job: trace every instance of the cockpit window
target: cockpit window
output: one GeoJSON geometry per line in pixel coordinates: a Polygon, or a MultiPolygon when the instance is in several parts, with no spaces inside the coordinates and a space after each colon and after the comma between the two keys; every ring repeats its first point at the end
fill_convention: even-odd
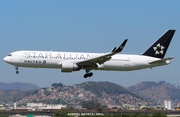
{"type": "Polygon", "coordinates": [[[10,56],[12,56],[12,54],[7,55],[10,56]]]}

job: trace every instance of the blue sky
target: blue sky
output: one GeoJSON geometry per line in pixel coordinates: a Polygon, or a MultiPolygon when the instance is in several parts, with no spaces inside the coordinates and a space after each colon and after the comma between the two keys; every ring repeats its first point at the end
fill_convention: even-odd
{"type": "Polygon", "coordinates": [[[60,82],[66,85],[70,85],[77,84],[88,81],[106,81],[113,82],[126,87],[144,81],[154,81],[158,82],[163,80],[175,84],[180,85],[180,74],[179,70],[180,56],[179,50],[180,36],[180,6],[179,8],[180,1],[176,0],[155,0],[147,1],[141,0],[137,1],[133,0],[132,1],[122,0],[79,0],[75,1],[71,0],[66,0],[62,1],[58,0],[51,1],[45,0],[27,1],[21,0],[11,1],[0,0],[0,59],[1,57],[0,66],[1,73],[0,76],[0,82],[4,82],[8,83],[15,82],[27,82],[35,84],[41,87],[47,87],[54,83],[58,83],[60,82]],[[19,50],[45,50],[64,51],[97,52],[109,52],[112,48],[121,44],[123,40],[127,38],[129,39],[124,50],[120,53],[135,54],[139,54],[143,52],[163,34],[169,29],[175,29],[176,32],[165,57],[175,56],[170,65],[156,68],[130,72],[104,71],[93,71],[94,75],[93,77],[86,79],[82,78],[85,72],[84,70],[67,74],[69,73],[61,73],[60,69],[43,69],[19,68],[20,74],[16,76],[14,67],[4,62],[3,58],[11,52],[19,50]]]}

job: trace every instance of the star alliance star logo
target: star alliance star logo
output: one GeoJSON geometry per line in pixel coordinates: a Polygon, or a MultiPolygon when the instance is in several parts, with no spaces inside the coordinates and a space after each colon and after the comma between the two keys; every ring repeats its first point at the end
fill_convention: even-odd
{"type": "Polygon", "coordinates": [[[165,47],[163,45],[162,47],[160,43],[159,43],[154,47],[152,48],[154,49],[156,56],[158,54],[162,54],[163,55],[165,47]]]}

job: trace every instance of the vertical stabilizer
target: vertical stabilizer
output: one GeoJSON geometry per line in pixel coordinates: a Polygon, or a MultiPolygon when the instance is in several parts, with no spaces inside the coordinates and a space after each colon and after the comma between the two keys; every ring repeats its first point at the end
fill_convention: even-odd
{"type": "Polygon", "coordinates": [[[168,30],[165,34],[160,37],[155,43],[142,54],[143,55],[154,57],[159,58],[164,58],[165,55],[169,45],[175,32],[175,30],[168,30]]]}

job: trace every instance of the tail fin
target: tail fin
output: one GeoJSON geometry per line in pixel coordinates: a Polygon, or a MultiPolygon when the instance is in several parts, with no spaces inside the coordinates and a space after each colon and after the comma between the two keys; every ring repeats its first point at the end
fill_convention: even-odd
{"type": "Polygon", "coordinates": [[[173,36],[175,32],[175,30],[168,30],[165,34],[160,37],[155,43],[142,54],[143,55],[154,57],[159,58],[164,58],[165,55],[169,45],[173,36]]]}

